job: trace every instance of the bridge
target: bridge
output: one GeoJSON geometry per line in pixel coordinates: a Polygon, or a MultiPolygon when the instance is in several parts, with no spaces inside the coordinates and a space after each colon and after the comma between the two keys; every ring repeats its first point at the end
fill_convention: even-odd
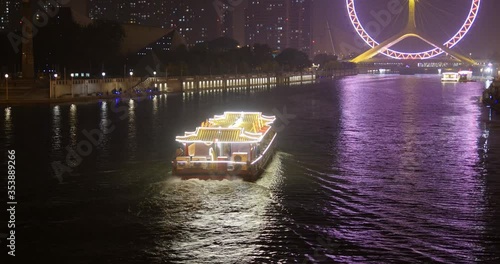
{"type": "Polygon", "coordinates": [[[473,71],[474,75],[480,76],[485,75],[491,75],[496,76],[499,65],[488,60],[474,60],[477,64],[472,65],[467,62],[463,62],[455,59],[450,56],[446,57],[421,60],[397,60],[389,58],[381,58],[379,57],[373,58],[357,63],[358,67],[360,73],[391,73],[414,74],[438,74],[439,72],[452,71],[456,72],[462,70],[469,70],[473,71]]]}

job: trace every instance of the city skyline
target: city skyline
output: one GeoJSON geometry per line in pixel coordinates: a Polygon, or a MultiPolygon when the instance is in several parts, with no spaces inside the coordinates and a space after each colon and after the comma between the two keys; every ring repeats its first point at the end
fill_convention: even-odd
{"type": "Polygon", "coordinates": [[[94,0],[89,0],[91,6],[88,10],[90,19],[109,19],[126,23],[177,29],[190,46],[219,37],[229,37],[235,39],[242,45],[252,45],[258,43],[264,43],[278,50],[282,50],[286,48],[296,48],[309,54],[312,48],[311,23],[311,0],[283,0],[261,1],[239,1],[233,2],[217,0],[213,1],[153,1],[149,2],[141,1],[133,1],[125,3],[115,0],[110,1],[94,0]]]}
{"type": "MultiPolygon", "coordinates": [[[[339,54],[341,49],[342,43],[348,43],[352,45],[358,42],[359,40],[350,24],[345,5],[345,0],[311,0],[311,18],[312,53],[332,53],[335,48],[339,54]],[[334,43],[334,47],[332,47],[332,39],[334,43]]],[[[500,10],[500,1],[494,1],[482,0],[479,14],[474,25],[468,34],[457,47],[465,53],[471,53],[475,57],[486,58],[495,52],[500,53],[500,47],[494,44],[500,42],[500,36],[495,28],[498,21],[496,10],[500,10]]],[[[390,0],[385,1],[372,1],[373,5],[360,1],[359,4],[366,6],[367,9],[377,11],[384,7],[378,2],[390,2],[390,0]]],[[[232,1],[239,4],[231,8],[234,14],[240,15],[244,6],[246,6],[247,0],[241,1],[232,1]]],[[[74,10],[85,10],[85,0],[74,0],[69,3],[74,7],[74,10]]],[[[240,42],[245,37],[234,37],[240,42]]],[[[241,26],[236,26],[236,28],[241,30],[241,26]]],[[[362,48],[368,49],[368,45],[362,48]]],[[[239,32],[241,35],[245,32],[239,32]]],[[[207,1],[211,3],[215,1],[207,1]]]]}
{"type": "Polygon", "coordinates": [[[311,32],[311,5],[312,1],[302,0],[280,0],[260,1],[257,0],[253,1],[249,1],[246,11],[246,22],[245,26],[246,44],[252,45],[258,43],[264,43],[279,50],[286,48],[294,48],[303,51],[309,55],[311,51],[313,42],[311,32]]]}
{"type": "MultiPolygon", "coordinates": [[[[229,37],[235,39],[242,45],[252,45],[258,43],[267,44],[271,47],[280,50],[287,48],[296,48],[309,54],[312,49],[311,20],[311,6],[312,0],[276,0],[263,2],[242,0],[242,1],[228,1],[224,0],[204,1],[189,0],[185,1],[170,0],[166,1],[147,1],[137,0],[126,2],[118,0],[74,0],[67,3],[72,10],[74,20],[78,23],[87,26],[91,19],[110,20],[125,24],[137,24],[147,26],[176,29],[184,38],[188,46],[222,37],[229,37]],[[282,12],[278,17],[272,12],[282,12]],[[259,20],[262,23],[254,23],[259,20]]],[[[20,26],[10,23],[9,27],[4,30],[14,30],[20,26]]],[[[20,19],[20,15],[10,13],[14,19],[20,19]]],[[[33,3],[34,11],[40,8],[37,4],[33,3]]]]}
{"type": "MultiPolygon", "coordinates": [[[[133,1],[125,4],[121,1],[115,0],[106,1],[98,0],[72,0],[66,4],[72,8],[75,19],[84,24],[91,22],[85,17],[113,19],[117,21],[169,28],[176,28],[186,40],[188,45],[192,45],[222,36],[230,37],[237,40],[242,46],[259,42],[280,50],[289,46],[306,52],[311,56],[320,53],[336,53],[345,55],[347,46],[356,47],[357,53],[368,49],[368,45],[363,46],[348,19],[344,0],[304,0],[232,1],[228,2],[224,0],[204,1],[178,1],[174,0],[162,1],[133,1]],[[268,19],[263,17],[266,13],[255,7],[267,9],[276,3],[289,8],[295,5],[295,11],[279,10],[278,5],[273,8],[279,12],[284,12],[284,16],[290,17],[289,23],[273,23],[271,30],[267,28],[264,32],[258,29],[264,23],[252,23],[260,19],[277,20],[281,15],[267,15],[268,19]],[[123,12],[132,7],[143,12],[123,12]],[[99,6],[108,7],[103,9],[99,6]],[[254,1],[258,3],[253,6],[254,1]]],[[[500,6],[498,1],[482,1],[479,14],[474,25],[468,34],[456,48],[460,52],[478,58],[487,58],[496,53],[500,53],[500,49],[495,43],[500,42],[500,37],[497,33],[494,26],[497,20],[495,12],[500,6]]],[[[16,1],[7,0],[2,2],[0,6],[0,31],[7,31],[12,30],[12,26],[17,26],[11,21],[19,19],[20,15],[11,11],[17,8],[16,1]]],[[[377,12],[384,8],[382,1],[372,1],[370,5],[357,1],[363,9],[377,12]]],[[[364,11],[364,20],[374,20],[369,11],[364,11]]]]}
{"type": "Polygon", "coordinates": [[[5,0],[1,2],[0,3],[0,31],[7,30],[9,30],[11,24],[16,20],[17,20],[20,15],[18,11],[20,8],[20,3],[19,1],[9,0],[5,0]]]}

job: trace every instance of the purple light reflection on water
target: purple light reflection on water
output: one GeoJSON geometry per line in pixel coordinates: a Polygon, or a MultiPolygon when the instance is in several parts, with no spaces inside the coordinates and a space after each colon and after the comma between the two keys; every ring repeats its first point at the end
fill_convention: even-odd
{"type": "Polygon", "coordinates": [[[14,143],[20,165],[20,207],[16,218],[21,222],[20,249],[29,260],[58,259],[62,262],[90,262],[104,258],[113,263],[242,263],[470,263],[477,259],[495,263],[500,251],[499,223],[500,171],[500,125],[497,115],[491,114],[476,101],[483,88],[480,83],[442,85],[438,76],[360,76],[337,80],[326,80],[313,84],[264,88],[250,93],[243,90],[180,95],[171,94],[150,100],[80,104],[72,109],[70,105],[13,107],[11,111],[4,111],[0,135],[5,142],[14,143]],[[262,111],[269,114],[284,107],[295,117],[278,136],[278,153],[258,182],[180,180],[170,174],[169,161],[176,148],[175,136],[193,128],[207,117],[228,110],[262,111]],[[64,184],[60,184],[48,168],[53,161],[65,161],[67,145],[72,146],[75,139],[71,129],[77,128],[77,142],[87,139],[81,131],[110,128],[103,141],[73,172],[64,175],[64,184]],[[112,111],[123,106],[125,111],[112,111]]]}
{"type": "Polygon", "coordinates": [[[473,260],[483,250],[479,243],[481,232],[481,210],[484,200],[481,180],[478,167],[478,138],[482,137],[478,124],[480,107],[473,99],[481,88],[478,84],[469,84],[453,87],[442,85],[437,77],[410,76],[406,77],[397,76],[391,77],[359,76],[343,80],[341,85],[342,129],[340,140],[340,161],[350,193],[355,193],[348,204],[350,210],[330,209],[332,215],[341,218],[350,218],[350,222],[331,231],[336,238],[344,239],[375,254],[388,250],[410,251],[424,259],[439,261],[455,256],[456,262],[473,260]],[[405,248],[396,249],[393,244],[404,244],[405,248]],[[369,229],[359,227],[373,226],[369,229]]]}

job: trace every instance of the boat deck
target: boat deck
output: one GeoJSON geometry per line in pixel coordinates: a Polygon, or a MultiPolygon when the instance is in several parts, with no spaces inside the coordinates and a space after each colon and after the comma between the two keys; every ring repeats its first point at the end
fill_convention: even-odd
{"type": "Polygon", "coordinates": [[[262,172],[263,168],[267,163],[274,151],[273,146],[276,133],[272,128],[272,123],[277,119],[273,116],[265,116],[258,112],[226,112],[222,115],[217,115],[205,121],[194,132],[187,132],[182,136],[177,136],[176,141],[184,145],[182,153],[177,156],[173,162],[174,170],[175,174],[186,175],[209,175],[206,177],[233,176],[239,176],[252,177],[262,172]]]}

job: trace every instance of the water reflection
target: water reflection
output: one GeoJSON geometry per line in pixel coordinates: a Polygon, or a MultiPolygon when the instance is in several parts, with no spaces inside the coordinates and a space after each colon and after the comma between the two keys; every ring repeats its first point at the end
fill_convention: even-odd
{"type": "MultiPolygon", "coordinates": [[[[402,107],[402,117],[397,119],[393,124],[392,137],[396,137],[399,133],[401,136],[402,144],[398,144],[394,147],[401,156],[400,160],[401,164],[399,169],[403,170],[422,171],[423,162],[419,154],[420,152],[419,145],[421,138],[417,135],[422,135],[422,126],[417,115],[419,111],[418,107],[421,106],[422,102],[417,96],[419,87],[415,83],[415,79],[411,78],[404,78],[401,85],[402,107]],[[401,128],[398,127],[397,123],[401,123],[401,128]]],[[[412,173],[405,173],[396,179],[404,189],[403,192],[411,192],[412,185],[418,182],[418,177],[413,177],[412,173]],[[405,181],[411,182],[412,184],[404,184],[405,181]]]]}
{"type": "Polygon", "coordinates": [[[54,106],[52,109],[52,114],[51,121],[52,119],[51,139],[51,143],[52,151],[54,152],[58,151],[62,149],[62,144],[61,123],[61,117],[60,106],[54,106]]]}
{"type": "Polygon", "coordinates": [[[135,107],[135,101],[131,99],[128,102],[128,134],[127,139],[128,145],[127,143],[128,149],[128,159],[130,160],[134,160],[136,159],[137,139],[136,140],[137,133],[137,129],[135,107]]]}
{"type": "Polygon", "coordinates": [[[153,112],[153,116],[156,120],[156,117],[158,113],[159,104],[159,100],[162,100],[157,98],[159,97],[156,95],[155,95],[152,100],[153,112]]]}
{"type": "Polygon", "coordinates": [[[179,232],[170,239],[163,239],[159,241],[159,249],[154,255],[166,257],[174,256],[180,259],[196,259],[198,263],[249,263],[259,257],[258,248],[262,246],[261,236],[269,236],[268,232],[274,228],[279,220],[275,219],[276,211],[275,197],[279,192],[274,195],[275,190],[279,190],[284,178],[282,161],[283,153],[278,153],[261,179],[255,183],[246,182],[238,180],[206,181],[193,179],[189,180],[183,180],[176,178],[171,178],[167,182],[155,185],[151,191],[156,193],[153,198],[142,203],[139,209],[144,218],[157,219],[152,225],[157,225],[163,230],[164,234],[171,234],[173,229],[179,232]]]}
{"type": "Polygon", "coordinates": [[[108,104],[106,101],[102,101],[101,103],[100,112],[100,130],[106,135],[110,133],[109,129],[112,121],[109,119],[108,114],[108,104]]]}
{"type": "Polygon", "coordinates": [[[116,128],[113,123],[109,115],[109,111],[108,102],[102,100],[100,107],[100,111],[99,130],[98,132],[101,138],[100,143],[95,147],[100,150],[99,162],[104,165],[108,164],[112,155],[111,150],[111,140],[110,140],[113,135],[111,134],[116,128]]]}
{"type": "MultiPolygon", "coordinates": [[[[356,78],[343,80],[342,101],[343,116],[342,120],[344,129],[341,143],[342,163],[357,195],[349,198],[357,202],[344,204],[351,210],[379,219],[374,230],[360,234],[354,227],[357,221],[349,221],[349,225],[343,226],[337,234],[361,247],[371,244],[379,246],[380,241],[402,240],[404,244],[415,250],[417,255],[434,256],[455,254],[460,261],[459,255],[472,256],[484,251],[477,238],[482,227],[471,223],[480,223],[480,206],[482,202],[481,182],[478,178],[476,167],[478,163],[476,140],[481,134],[477,126],[478,106],[467,101],[481,89],[475,84],[469,84],[453,90],[448,90],[444,100],[428,87],[440,85],[436,78],[411,77],[398,77],[394,81],[377,77],[364,77],[370,79],[356,78]],[[399,83],[389,87],[383,84],[389,81],[399,83]],[[432,247],[437,244],[450,246],[445,248],[432,247]],[[455,234],[451,238],[444,234],[455,234]],[[369,197],[370,203],[362,197],[369,197]]],[[[352,212],[342,217],[353,216],[352,212]]],[[[339,197],[329,197],[335,201],[339,197]]]]}
{"type": "MultiPolygon", "coordinates": [[[[22,219],[26,219],[25,246],[34,258],[56,258],[69,262],[75,258],[75,252],[92,252],[77,256],[83,262],[92,262],[92,256],[105,255],[112,263],[126,259],[144,263],[164,262],[173,263],[391,263],[471,263],[498,259],[499,222],[498,211],[500,163],[499,150],[500,123],[493,112],[480,113],[477,98],[484,88],[477,82],[444,87],[437,76],[360,76],[302,86],[280,86],[258,90],[235,89],[180,95],[163,95],[151,100],[80,104],[73,110],[68,106],[41,108],[48,120],[33,120],[27,125],[23,115],[40,112],[38,107],[15,108],[4,116],[5,127],[16,127],[16,133],[11,140],[18,142],[34,131],[41,131],[51,136],[51,145],[19,145],[19,151],[33,161],[53,149],[64,155],[50,155],[50,161],[65,161],[64,146],[73,140],[69,130],[73,127],[79,131],[115,127],[115,131],[105,137],[105,144],[84,159],[81,166],[73,168],[71,181],[60,186],[48,181],[38,181],[31,192],[24,192],[26,200],[42,201],[39,206],[32,206],[22,219]],[[276,114],[284,106],[294,117],[277,138],[280,151],[258,182],[178,180],[170,175],[169,155],[175,150],[175,136],[193,128],[207,117],[228,110],[248,110],[276,114]],[[95,233],[103,234],[107,238],[86,236],[95,233]],[[115,111],[115,104],[124,111],[115,111]],[[40,228],[39,222],[48,223],[40,228]]],[[[47,165],[44,159],[23,175],[30,184],[47,165]]]]}
{"type": "Polygon", "coordinates": [[[485,88],[489,88],[490,86],[493,82],[493,80],[486,80],[485,83],[485,88]]]}
{"type": "Polygon", "coordinates": [[[14,129],[12,121],[12,108],[10,107],[6,107],[4,110],[4,136],[6,145],[12,145],[13,141],[12,142],[13,139],[14,129]]]}
{"type": "Polygon", "coordinates": [[[70,107],[69,123],[70,129],[69,134],[70,132],[70,143],[72,147],[76,147],[77,143],[77,139],[78,133],[77,128],[78,124],[77,107],[74,103],[70,107]]]}
{"type": "Polygon", "coordinates": [[[11,122],[11,107],[7,107],[4,109],[5,117],[5,122],[11,122]]]}
{"type": "MultiPolygon", "coordinates": [[[[484,205],[483,216],[487,224],[483,234],[484,243],[489,252],[500,252],[500,244],[491,241],[500,241],[500,222],[498,204],[500,197],[500,138],[500,116],[493,110],[489,109],[483,112],[482,135],[478,143],[479,143],[483,177],[485,189],[484,194],[484,205]]],[[[486,262],[496,260],[486,254],[479,260],[486,262]]]]}

